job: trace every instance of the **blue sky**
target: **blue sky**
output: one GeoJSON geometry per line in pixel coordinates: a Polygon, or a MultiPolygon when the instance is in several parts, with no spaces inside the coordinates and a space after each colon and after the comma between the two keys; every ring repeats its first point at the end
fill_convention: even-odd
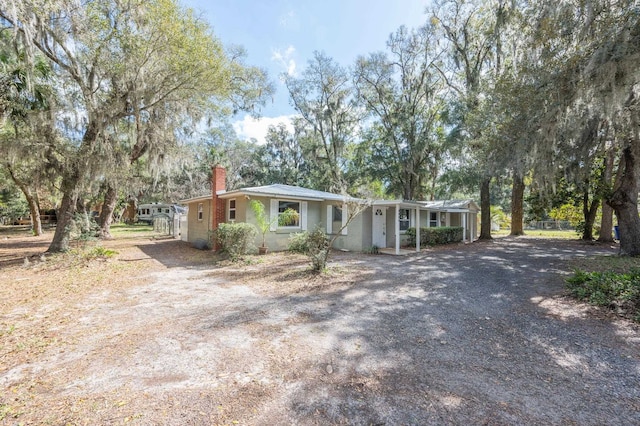
{"type": "Polygon", "coordinates": [[[268,125],[287,120],[295,112],[289,103],[287,91],[279,78],[282,73],[297,74],[303,70],[315,50],[325,52],[343,66],[351,66],[358,56],[385,49],[386,39],[400,26],[417,27],[426,21],[425,9],[431,0],[333,0],[307,1],[275,0],[271,1],[239,0],[214,1],[210,0],[181,0],[185,6],[192,8],[212,26],[214,32],[225,45],[235,44],[244,46],[248,54],[247,63],[267,70],[276,87],[274,99],[261,111],[262,119],[256,122],[248,116],[242,115],[235,117],[234,127],[242,138],[254,137],[261,141],[268,125]]]}

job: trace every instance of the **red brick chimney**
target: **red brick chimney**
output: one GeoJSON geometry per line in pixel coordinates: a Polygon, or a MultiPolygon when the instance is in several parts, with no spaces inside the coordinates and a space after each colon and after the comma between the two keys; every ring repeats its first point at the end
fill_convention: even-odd
{"type": "MultiPolygon", "coordinates": [[[[219,224],[225,222],[225,200],[218,198],[217,191],[226,191],[226,172],[225,168],[219,165],[215,165],[212,170],[212,230],[216,230],[219,224]]],[[[218,248],[214,241],[213,249],[217,250],[218,248]]]]}

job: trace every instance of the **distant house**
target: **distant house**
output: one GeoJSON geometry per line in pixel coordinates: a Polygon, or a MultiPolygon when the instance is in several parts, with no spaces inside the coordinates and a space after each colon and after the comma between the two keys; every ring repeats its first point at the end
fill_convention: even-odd
{"type": "MultiPolygon", "coordinates": [[[[271,228],[266,237],[267,246],[273,251],[286,250],[290,234],[320,228],[330,235],[340,233],[334,244],[334,248],[355,251],[362,251],[375,246],[379,248],[395,248],[396,254],[406,242],[405,231],[420,222],[421,227],[458,226],[463,227],[463,239],[470,242],[476,239],[478,205],[471,200],[457,201],[429,201],[375,200],[345,227],[348,215],[348,204],[354,201],[342,195],[300,187],[278,184],[225,191],[225,170],[219,166],[213,170],[212,195],[182,200],[182,204],[188,205],[187,231],[182,238],[199,246],[209,239],[210,232],[223,222],[245,222],[255,224],[255,216],[249,204],[252,199],[262,202],[268,215],[274,219],[288,208],[299,212],[299,220],[286,226],[279,226],[277,220],[273,220],[271,228]]],[[[260,237],[255,241],[258,246],[260,237]]]]}

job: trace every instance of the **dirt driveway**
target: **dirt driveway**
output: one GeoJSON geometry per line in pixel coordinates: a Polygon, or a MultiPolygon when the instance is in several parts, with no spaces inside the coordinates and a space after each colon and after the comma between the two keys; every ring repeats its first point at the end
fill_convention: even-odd
{"type": "MultiPolygon", "coordinates": [[[[15,344],[3,345],[0,370],[0,414],[3,424],[263,424],[577,424],[581,425],[640,424],[640,331],[628,322],[595,315],[584,306],[563,298],[562,274],[571,258],[614,252],[612,248],[558,240],[502,239],[493,242],[454,246],[405,257],[337,254],[329,275],[319,278],[307,273],[304,258],[277,254],[247,265],[210,266],[205,262],[189,262],[190,249],[175,241],[152,242],[120,255],[111,267],[146,258],[150,265],[126,285],[110,285],[108,278],[65,304],[50,301],[2,307],[2,326],[22,330],[48,320],[45,335],[56,339],[24,358],[15,344]]],[[[17,265],[8,276],[15,278],[21,273],[17,265]]],[[[12,338],[6,330],[0,339],[12,338]]]]}

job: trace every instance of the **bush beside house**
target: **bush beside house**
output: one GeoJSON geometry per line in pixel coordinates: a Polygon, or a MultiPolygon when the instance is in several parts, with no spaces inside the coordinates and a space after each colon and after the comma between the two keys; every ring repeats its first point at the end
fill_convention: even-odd
{"type": "Polygon", "coordinates": [[[254,225],[246,223],[221,223],[217,229],[213,233],[213,237],[220,248],[222,252],[226,253],[231,259],[237,259],[255,250],[255,238],[257,234],[257,230],[254,225]]]}
{"type": "MultiPolygon", "coordinates": [[[[463,239],[463,227],[420,227],[420,243],[421,247],[438,245],[461,242],[463,239]]],[[[406,234],[408,237],[408,246],[415,246],[416,242],[416,229],[412,227],[407,229],[406,234]]]]}

